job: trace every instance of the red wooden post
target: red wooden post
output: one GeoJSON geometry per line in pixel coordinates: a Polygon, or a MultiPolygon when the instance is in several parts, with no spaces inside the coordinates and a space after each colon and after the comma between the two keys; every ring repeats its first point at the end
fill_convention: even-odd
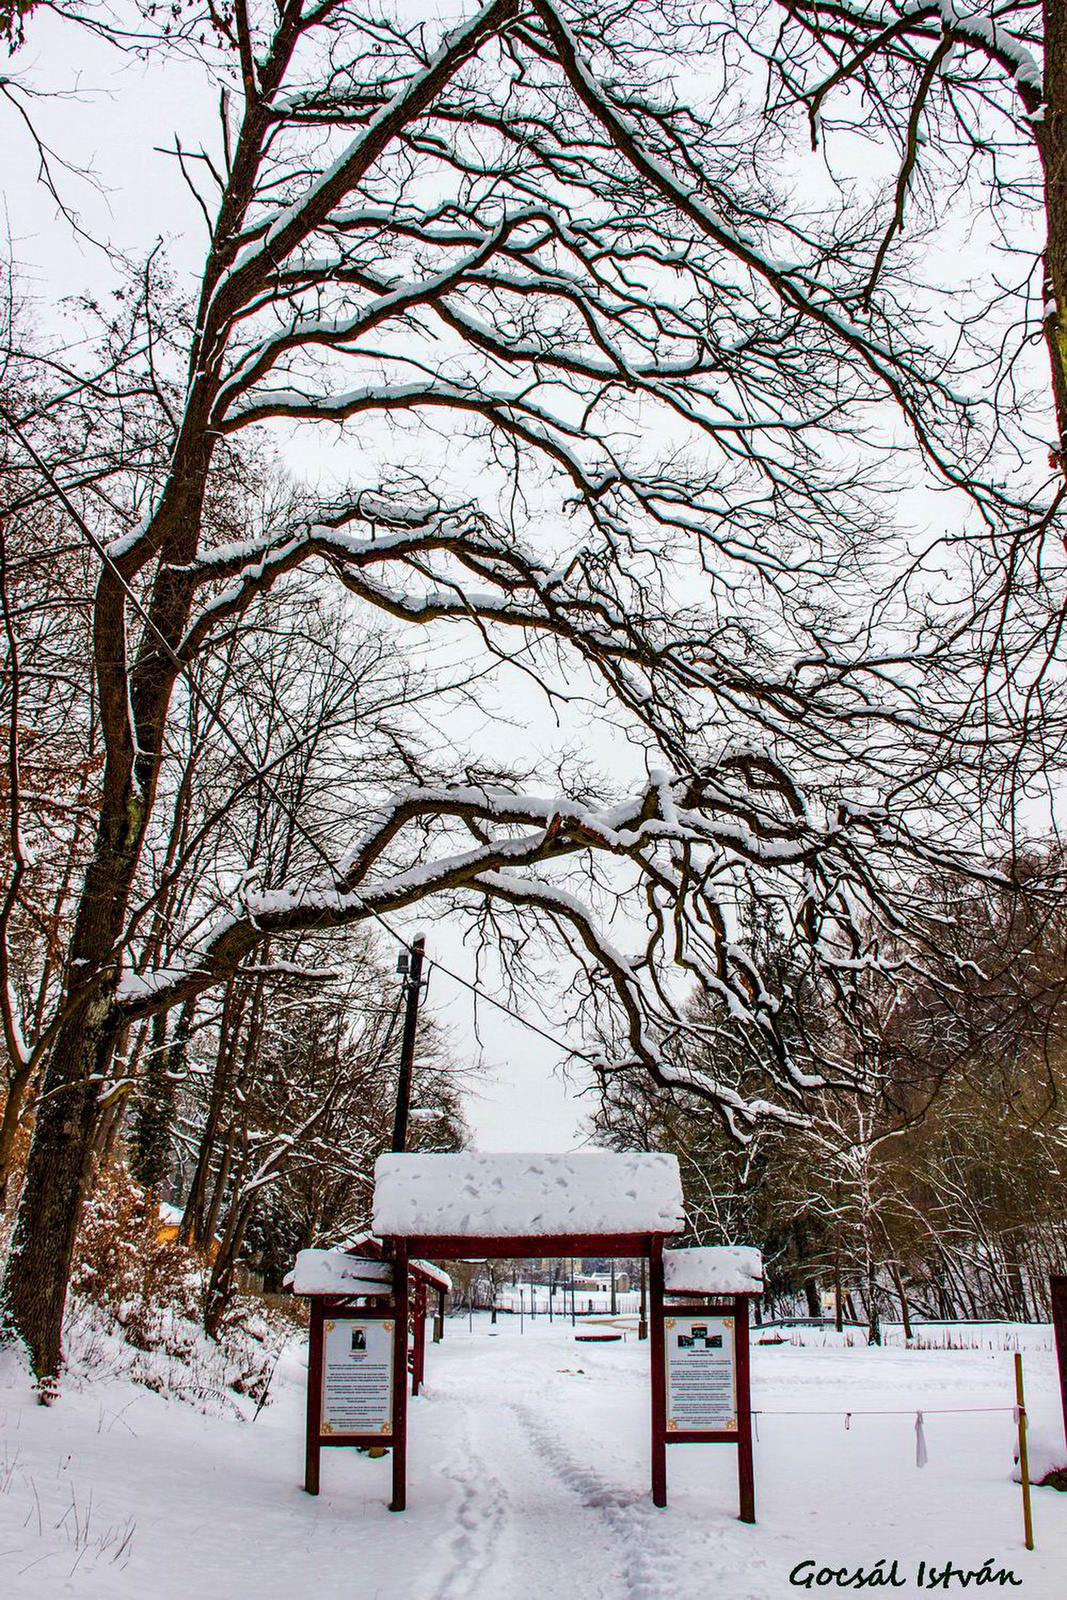
{"type": "Polygon", "coordinates": [[[1064,1423],[1065,1441],[1067,1441],[1067,1276],[1053,1275],[1050,1279],[1050,1293],[1064,1423]]]}
{"type": "Polygon", "coordinates": [[[411,1394],[416,1397],[425,1378],[425,1360],[427,1297],[426,1285],[420,1281],[416,1283],[414,1294],[414,1339],[411,1394]]]}
{"type": "Polygon", "coordinates": [[[661,1236],[653,1235],[650,1242],[649,1258],[650,1346],[651,1382],[651,1479],[653,1504],[664,1508],[667,1503],[666,1452],[666,1375],[663,1243],[661,1236]]]}
{"type": "Polygon", "coordinates": [[[747,1523],[755,1523],[754,1490],[754,1470],[752,1440],[752,1419],[750,1392],[749,1312],[747,1297],[739,1296],[734,1300],[735,1362],[738,1440],[739,1519],[747,1523]]]}
{"type": "Polygon", "coordinates": [[[445,1304],[445,1289],[441,1286],[437,1292],[437,1309],[434,1319],[433,1342],[438,1343],[443,1340],[445,1304]]]}
{"type": "Polygon", "coordinates": [[[397,1513],[406,1508],[406,1458],[408,1304],[408,1252],[406,1243],[398,1240],[394,1242],[393,1269],[393,1308],[394,1312],[393,1389],[392,1499],[390,1509],[397,1513]]]}
{"type": "Polygon", "coordinates": [[[318,1495],[320,1478],[320,1438],[323,1397],[323,1365],[324,1321],[323,1306],[321,1298],[312,1298],[310,1302],[309,1350],[306,1423],[305,1489],[309,1494],[318,1495]]]}

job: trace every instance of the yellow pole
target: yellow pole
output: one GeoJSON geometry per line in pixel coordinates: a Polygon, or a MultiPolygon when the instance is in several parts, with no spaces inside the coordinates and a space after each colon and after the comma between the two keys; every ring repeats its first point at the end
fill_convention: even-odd
{"type": "Polygon", "coordinates": [[[1022,1360],[1021,1353],[1017,1351],[1014,1356],[1016,1388],[1016,1402],[1018,1421],[1019,1460],[1022,1491],[1025,1540],[1025,1547],[1029,1550],[1034,1550],[1034,1544],[1028,1463],[1027,1424],[1024,1397],[1022,1360]]]}

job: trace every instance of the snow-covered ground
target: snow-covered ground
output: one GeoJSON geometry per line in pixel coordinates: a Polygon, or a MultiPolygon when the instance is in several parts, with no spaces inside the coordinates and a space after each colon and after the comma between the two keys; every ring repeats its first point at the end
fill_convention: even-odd
{"type": "Polygon", "coordinates": [[[494,1332],[483,1318],[448,1322],[444,1345],[428,1348],[428,1388],[409,1408],[410,1510],[397,1517],[387,1511],[389,1464],[342,1449],[323,1452],[323,1492],[316,1501],[301,1492],[304,1351],[292,1345],[281,1359],[270,1404],[253,1423],[206,1415],[121,1380],[70,1386],[53,1409],[38,1408],[20,1380],[0,1389],[0,1595],[18,1600],[71,1595],[116,1600],[286,1600],[397,1597],[407,1600],[773,1600],[812,1592],[789,1582],[798,1563],[837,1568],[897,1559],[902,1595],[918,1594],[917,1565],[1014,1571],[1022,1600],[1061,1600],[1067,1593],[1067,1495],[1035,1490],[1036,1551],[1023,1549],[1019,1488],[1011,1483],[1012,1412],[938,1414],[943,1407],[1012,1405],[1012,1348],[1022,1345],[1031,1411],[1048,1425],[1058,1421],[1051,1342],[1048,1328],[936,1330],[969,1349],[873,1349],[812,1328],[783,1344],[755,1346],[753,1405],[759,1410],[756,1527],[736,1522],[735,1452],[728,1446],[674,1446],[668,1453],[670,1505],[659,1512],[648,1501],[648,1349],[629,1332],[625,1344],[578,1344],[568,1322],[500,1320],[494,1332]],[[915,1466],[914,1410],[924,1409],[929,1465],[915,1466]],[[842,1412],[898,1409],[905,1415],[843,1418],[842,1412]]]}

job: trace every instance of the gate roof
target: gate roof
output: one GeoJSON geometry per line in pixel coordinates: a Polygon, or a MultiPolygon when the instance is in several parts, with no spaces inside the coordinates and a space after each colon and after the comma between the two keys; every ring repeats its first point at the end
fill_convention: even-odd
{"type": "Polygon", "coordinates": [[[373,1227],[378,1236],[407,1240],[410,1250],[442,1259],[481,1256],[621,1255],[646,1253],[653,1235],[675,1234],[684,1228],[684,1208],[677,1158],[670,1154],[587,1151],[566,1154],[456,1153],[439,1154],[397,1153],[379,1156],[375,1168],[373,1227]]]}

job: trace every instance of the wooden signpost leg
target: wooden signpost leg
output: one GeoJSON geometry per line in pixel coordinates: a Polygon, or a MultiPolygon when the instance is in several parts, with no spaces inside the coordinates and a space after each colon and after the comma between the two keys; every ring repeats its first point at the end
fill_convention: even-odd
{"type": "Polygon", "coordinates": [[[310,1304],[308,1383],[307,1391],[305,1477],[304,1484],[306,1492],[315,1496],[319,1493],[320,1467],[320,1434],[322,1410],[324,1320],[322,1301],[312,1298],[310,1304]]]}
{"type": "Polygon", "coordinates": [[[414,1296],[414,1340],[411,1394],[417,1397],[425,1377],[425,1362],[427,1294],[424,1284],[416,1284],[414,1296]]]}
{"type": "Polygon", "coordinates": [[[433,1342],[438,1343],[442,1342],[444,1327],[445,1297],[445,1290],[442,1288],[437,1291],[437,1309],[434,1319],[433,1342]]]}
{"type": "Polygon", "coordinates": [[[748,1302],[745,1297],[739,1297],[734,1301],[736,1378],[738,1411],[738,1444],[739,1520],[748,1523],[755,1523],[754,1488],[754,1469],[752,1439],[752,1418],[750,1396],[750,1368],[748,1302]]]}
{"type": "Polygon", "coordinates": [[[666,1450],[666,1381],[663,1250],[662,1239],[653,1237],[649,1262],[650,1349],[651,1381],[651,1482],[653,1504],[664,1508],[667,1503],[666,1450]]]}
{"type": "Polygon", "coordinates": [[[390,1509],[395,1512],[404,1511],[406,1504],[407,1345],[408,1341],[408,1299],[407,1246],[398,1242],[395,1246],[393,1265],[393,1305],[394,1313],[392,1498],[390,1509]]]}

